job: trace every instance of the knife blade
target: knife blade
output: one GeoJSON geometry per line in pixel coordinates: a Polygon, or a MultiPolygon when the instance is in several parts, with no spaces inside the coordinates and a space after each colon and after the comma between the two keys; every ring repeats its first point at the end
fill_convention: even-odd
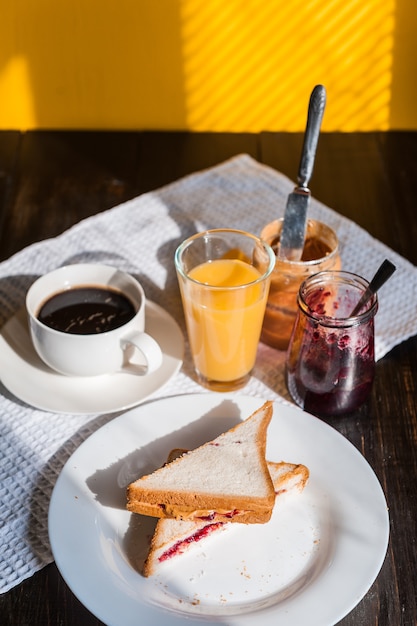
{"type": "Polygon", "coordinates": [[[288,196],[277,254],[278,258],[296,261],[301,259],[304,246],[307,220],[307,215],[311,194],[308,185],[312,174],[319,135],[326,102],[326,91],[323,85],[316,85],[310,96],[306,126],[302,151],[297,180],[298,184],[288,196]]]}

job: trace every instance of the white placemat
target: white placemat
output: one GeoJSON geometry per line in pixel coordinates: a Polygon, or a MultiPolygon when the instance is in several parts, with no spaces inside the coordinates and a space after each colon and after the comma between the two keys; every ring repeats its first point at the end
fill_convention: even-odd
{"type": "MultiPolygon", "coordinates": [[[[142,281],[148,298],[161,305],[184,327],[181,306],[173,262],[174,250],[183,239],[198,231],[215,227],[238,227],[258,234],[264,225],[283,214],[287,196],[294,184],[284,176],[242,154],[211,169],[191,175],[157,191],[143,195],[108,211],[84,220],[60,236],[28,247],[0,265],[0,327],[23,306],[25,293],[34,278],[61,265],[79,261],[104,262],[134,273],[142,281]]],[[[47,530],[48,505],[53,486],[62,467],[77,446],[114,415],[75,416],[49,413],[29,407],[16,399],[0,383],[0,592],[5,592],[52,561],[47,530]]],[[[376,355],[378,360],[394,346],[417,332],[417,268],[350,221],[313,199],[309,215],[327,223],[335,229],[340,239],[343,268],[370,278],[384,258],[389,258],[397,267],[397,271],[380,293],[380,305],[376,320],[376,355]]],[[[257,367],[243,393],[266,399],[289,401],[283,376],[284,354],[260,344],[257,367]]],[[[153,397],[203,391],[192,377],[192,368],[187,347],[183,369],[153,397]]]]}

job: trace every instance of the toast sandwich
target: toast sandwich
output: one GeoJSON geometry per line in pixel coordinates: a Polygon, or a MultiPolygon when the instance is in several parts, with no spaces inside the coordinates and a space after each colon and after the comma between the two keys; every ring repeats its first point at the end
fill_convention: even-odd
{"type": "Polygon", "coordinates": [[[265,457],[267,429],[272,417],[272,402],[266,402],[263,406],[246,419],[216,438],[185,454],[151,473],[144,476],[129,485],[127,489],[127,509],[136,513],[162,518],[172,518],[178,520],[228,521],[246,523],[265,523],[270,519],[275,500],[275,491],[265,457]]]}
{"type": "MultiPolygon", "coordinates": [[[[230,527],[230,522],[212,521],[186,521],[170,519],[159,519],[152,538],[149,551],[143,567],[143,576],[148,577],[154,575],[158,570],[161,564],[188,551],[190,547],[219,531],[223,531],[230,527]]],[[[296,465],[284,462],[276,463],[268,462],[268,467],[273,483],[276,496],[286,492],[295,491],[302,491],[309,478],[309,470],[303,465],[296,465]]],[[[177,454],[174,450],[172,454],[177,454]]]]}

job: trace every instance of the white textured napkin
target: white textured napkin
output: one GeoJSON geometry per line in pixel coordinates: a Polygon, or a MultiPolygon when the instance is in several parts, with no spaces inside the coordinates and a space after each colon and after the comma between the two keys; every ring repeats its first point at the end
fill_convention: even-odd
{"type": "MultiPolygon", "coordinates": [[[[287,196],[294,186],[286,177],[242,154],[211,169],[192,175],[152,193],[145,194],[106,212],[84,220],[60,236],[28,247],[0,265],[0,327],[23,306],[25,292],[35,277],[64,264],[82,261],[107,263],[134,273],[142,281],[148,298],[161,305],[183,326],[182,312],[173,263],[174,250],[181,241],[197,231],[215,227],[238,227],[258,234],[264,225],[283,214],[287,196]]],[[[0,384],[0,591],[5,592],[53,560],[48,540],[47,519],[50,496],[58,474],[71,454],[86,438],[114,416],[55,414],[31,408],[14,397],[0,384]]],[[[309,215],[328,223],[339,235],[343,268],[370,278],[384,258],[389,258],[397,267],[397,272],[380,293],[380,305],[376,320],[376,355],[378,360],[398,343],[417,333],[417,268],[375,239],[355,224],[313,199],[309,215]]],[[[251,380],[241,393],[284,402],[289,402],[283,376],[284,354],[260,344],[258,362],[251,380]]],[[[193,372],[187,347],[182,370],[153,397],[158,397],[203,391],[193,379],[193,372]]]]}

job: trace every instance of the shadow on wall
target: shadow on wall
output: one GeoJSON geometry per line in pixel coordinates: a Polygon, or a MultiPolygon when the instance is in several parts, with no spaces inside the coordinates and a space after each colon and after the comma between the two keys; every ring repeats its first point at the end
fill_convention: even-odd
{"type": "Polygon", "coordinates": [[[417,30],[417,3],[409,0],[396,0],[393,58],[391,93],[391,101],[389,123],[390,129],[417,130],[417,82],[416,78],[417,74],[416,34],[417,30]]]}
{"type": "Polygon", "coordinates": [[[175,122],[184,127],[185,121],[180,30],[179,0],[118,0],[59,0],[23,0],[18,3],[3,3],[0,35],[2,42],[0,49],[0,129],[7,120],[11,128],[141,129],[162,127],[170,128],[175,122]]]}
{"type": "Polygon", "coordinates": [[[205,0],[121,0],[116,4],[111,0],[62,0],[58,4],[52,0],[23,0],[3,7],[0,58],[0,128],[179,129],[246,132],[273,131],[300,131],[304,129],[308,98],[315,83],[324,83],[328,93],[328,103],[323,122],[323,131],[385,130],[389,128],[417,128],[416,93],[417,60],[414,51],[414,34],[417,24],[417,6],[413,0],[335,0],[331,3],[318,0],[205,0]]]}

